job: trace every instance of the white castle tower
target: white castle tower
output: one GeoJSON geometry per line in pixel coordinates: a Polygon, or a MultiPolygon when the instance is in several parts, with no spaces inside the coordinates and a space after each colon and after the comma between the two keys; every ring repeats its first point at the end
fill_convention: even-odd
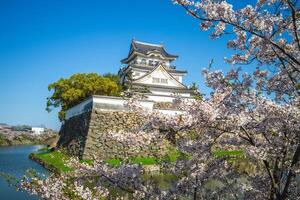
{"type": "MultiPolygon", "coordinates": [[[[150,110],[157,110],[165,114],[175,115],[183,112],[174,108],[173,109],[171,102],[177,97],[179,96],[185,100],[194,100],[194,91],[183,84],[183,78],[188,72],[184,70],[179,70],[171,64],[178,56],[167,53],[163,45],[146,43],[132,40],[128,57],[120,61],[127,65],[119,70],[119,75],[121,79],[121,85],[130,82],[131,90],[138,91],[142,91],[146,99],[140,99],[139,101],[142,106],[150,110]]],[[[66,120],[83,113],[88,112],[94,109],[100,111],[110,111],[127,112],[129,109],[124,106],[129,98],[120,97],[93,95],[85,100],[66,111],[66,120]]]]}
{"type": "Polygon", "coordinates": [[[134,40],[132,40],[127,58],[120,61],[127,66],[119,70],[119,75],[121,78],[121,83],[124,84],[128,81],[127,75],[130,73],[132,78],[131,82],[132,86],[132,89],[140,89],[147,88],[147,92],[144,94],[148,99],[157,102],[171,102],[177,96],[184,98],[191,98],[194,92],[186,87],[183,83],[183,77],[187,74],[187,70],[179,70],[171,64],[179,56],[168,54],[163,45],[147,43],[134,40]]]}

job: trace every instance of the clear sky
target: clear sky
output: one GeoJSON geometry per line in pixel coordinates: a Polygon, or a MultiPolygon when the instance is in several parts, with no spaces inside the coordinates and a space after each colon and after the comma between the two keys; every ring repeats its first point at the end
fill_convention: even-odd
{"type": "Polygon", "coordinates": [[[75,73],[81,73],[96,72],[102,74],[108,72],[116,73],[121,65],[120,60],[127,56],[132,38],[142,41],[154,43],[163,43],[171,54],[179,55],[179,59],[175,63],[179,69],[185,69],[189,72],[184,81],[188,85],[192,82],[199,84],[201,92],[207,93],[201,73],[201,69],[207,65],[210,59],[215,58],[215,68],[226,69],[230,67],[224,63],[223,57],[230,55],[224,38],[219,40],[213,41],[209,39],[209,33],[200,31],[198,21],[187,15],[181,7],[172,5],[171,0],[118,0],[114,1],[90,0],[1,0],[0,7],[0,122],[12,124],[27,124],[35,126],[43,124],[50,128],[59,129],[60,124],[57,118],[57,109],[50,113],[45,112],[46,98],[51,94],[47,89],[48,84],[57,80],[62,77],[67,77],[75,73]]]}

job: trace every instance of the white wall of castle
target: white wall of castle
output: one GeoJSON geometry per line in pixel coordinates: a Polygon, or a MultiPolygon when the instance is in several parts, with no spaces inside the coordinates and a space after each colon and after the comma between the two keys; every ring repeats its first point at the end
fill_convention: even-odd
{"type": "MultiPolygon", "coordinates": [[[[132,76],[133,74],[133,79],[137,79],[143,76],[150,71],[135,70],[133,70],[132,73],[133,73],[132,76]]],[[[170,73],[171,75],[181,83],[183,82],[183,75],[174,74],[170,73]]]]}
{"type": "Polygon", "coordinates": [[[190,93],[179,92],[175,93],[177,92],[165,91],[161,91],[156,89],[152,89],[150,88],[151,93],[154,95],[158,95],[173,96],[177,96],[175,95],[185,97],[190,97],[190,93]]]}
{"type": "MultiPolygon", "coordinates": [[[[177,97],[173,94],[168,95],[158,94],[146,94],[146,95],[148,98],[148,100],[151,100],[155,102],[173,102],[173,100],[177,97]]],[[[190,94],[186,94],[188,93],[184,94],[181,94],[180,97],[186,99],[191,99],[190,94]]]]}
{"type": "Polygon", "coordinates": [[[177,81],[173,80],[172,79],[170,76],[166,75],[167,74],[163,71],[158,69],[154,71],[141,80],[138,80],[137,83],[140,83],[150,85],[158,85],[163,86],[176,87],[180,87],[180,85],[177,81]]]}
{"type": "Polygon", "coordinates": [[[145,75],[147,73],[145,71],[141,71],[133,70],[133,79],[137,79],[140,78],[140,77],[145,75]]]}
{"type": "MultiPolygon", "coordinates": [[[[124,111],[124,112],[128,111],[125,105],[129,99],[125,99],[120,97],[104,96],[97,95],[89,98],[82,102],[67,110],[66,113],[65,119],[67,120],[73,117],[89,111],[94,108],[104,111],[124,111]],[[116,109],[109,109],[112,107],[118,108],[116,109]]],[[[149,98],[145,100],[139,100],[139,104],[144,108],[151,110],[153,110],[154,104],[154,102],[171,102],[173,101],[175,97],[169,96],[148,95],[149,98]]],[[[157,111],[164,113],[162,114],[165,114],[174,115],[182,113],[181,111],[173,110],[161,109],[157,111]]],[[[186,100],[191,102],[192,98],[185,98],[183,97],[186,100]]]]}
{"type": "Polygon", "coordinates": [[[87,99],[76,105],[69,109],[65,112],[65,118],[66,120],[74,116],[76,116],[80,114],[81,114],[86,111],[85,109],[88,104],[93,102],[93,98],[91,97],[87,99]]]}
{"type": "Polygon", "coordinates": [[[171,73],[170,74],[181,83],[183,82],[183,76],[181,75],[182,76],[178,75],[175,75],[171,73]]]}
{"type": "MultiPolygon", "coordinates": [[[[65,118],[66,120],[74,116],[80,115],[81,114],[90,110],[94,107],[95,103],[102,106],[96,108],[99,109],[103,111],[126,111],[125,104],[128,100],[121,97],[107,96],[95,95],[87,99],[67,110],[65,114],[65,118]],[[87,106],[90,105],[90,107],[87,106]]],[[[147,99],[148,100],[140,100],[139,102],[142,107],[148,109],[152,110],[154,102],[147,99]]]]}
{"type": "Polygon", "coordinates": [[[162,58],[161,59],[157,58],[153,58],[153,57],[150,58],[138,56],[137,57],[133,62],[136,62],[141,65],[149,66],[153,66],[157,65],[154,63],[158,63],[160,62],[164,63],[164,65],[168,67],[170,66],[170,62],[169,61],[162,58]]]}
{"type": "Polygon", "coordinates": [[[155,102],[174,102],[172,101],[176,98],[171,96],[170,96],[154,95],[150,94],[145,96],[149,97],[148,98],[148,100],[151,100],[155,102]]]}

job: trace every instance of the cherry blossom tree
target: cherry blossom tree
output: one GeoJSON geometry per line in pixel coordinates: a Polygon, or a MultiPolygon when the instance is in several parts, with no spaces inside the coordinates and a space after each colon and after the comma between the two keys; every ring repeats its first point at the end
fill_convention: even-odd
{"type": "Polygon", "coordinates": [[[278,100],[286,99],[292,96],[298,96],[300,92],[300,85],[299,83],[300,75],[300,3],[296,0],[257,0],[256,5],[248,5],[242,8],[237,8],[238,4],[231,4],[227,1],[211,0],[201,0],[197,1],[183,0],[173,0],[174,3],[180,5],[186,10],[188,14],[200,21],[200,28],[204,31],[211,30],[211,37],[214,39],[218,38],[225,34],[233,34],[232,39],[227,42],[227,47],[237,52],[229,58],[224,58],[228,63],[245,65],[246,64],[255,63],[257,67],[254,75],[257,80],[256,89],[265,91],[270,94],[274,92],[278,100]]]}
{"type": "Polygon", "coordinates": [[[215,88],[214,94],[208,100],[185,101],[178,99],[173,103],[183,112],[179,115],[171,116],[155,111],[146,110],[139,105],[137,99],[131,99],[129,104],[132,111],[139,112],[147,122],[140,128],[141,134],[145,134],[162,129],[169,130],[171,134],[176,134],[176,140],[174,144],[183,152],[191,156],[187,159],[179,158],[176,163],[166,163],[161,166],[166,172],[175,174],[177,179],[169,189],[161,189],[151,181],[143,181],[141,177],[142,171],[141,166],[123,163],[120,167],[113,167],[95,159],[93,165],[83,164],[76,160],[70,161],[69,165],[76,171],[58,178],[54,175],[44,180],[39,179],[32,181],[25,180],[22,187],[34,194],[40,194],[47,199],[55,199],[64,198],[69,199],[70,193],[83,199],[95,199],[109,195],[110,191],[106,187],[116,187],[130,195],[129,198],[142,199],[177,199],[181,197],[190,197],[194,199],[229,198],[240,198],[241,193],[244,199],[296,199],[299,195],[297,188],[296,176],[299,176],[300,168],[299,161],[300,119],[299,103],[295,100],[288,103],[279,104],[272,100],[265,97],[249,87],[250,79],[245,74],[240,76],[238,71],[234,70],[225,75],[220,72],[212,72],[208,70],[203,70],[207,80],[207,84],[215,88]],[[215,157],[214,152],[217,148],[241,149],[246,159],[257,169],[253,172],[238,171],[229,156],[221,157],[215,157]],[[223,185],[219,188],[209,192],[207,186],[212,181],[217,181],[223,185]],[[185,134],[192,130],[198,135],[193,139],[189,139],[185,134]],[[86,185],[90,181],[94,181],[94,187],[89,189],[86,185]],[[54,192],[59,193],[57,197],[50,195],[54,192]],[[246,181],[240,181],[241,177],[246,177],[246,181]],[[66,194],[66,188],[71,191],[66,194]],[[245,77],[240,81],[238,77],[245,77]],[[231,83],[229,87],[227,82],[231,83]]]}
{"type": "MultiPolygon", "coordinates": [[[[139,134],[147,135],[160,134],[169,139],[182,152],[189,157],[179,157],[175,163],[164,163],[160,166],[164,171],[175,175],[176,179],[168,189],[162,189],[153,182],[143,180],[141,176],[143,172],[142,167],[124,162],[120,167],[113,167],[96,159],[91,166],[72,159],[68,164],[75,170],[59,177],[53,175],[45,179],[35,177],[23,180],[20,187],[33,194],[37,194],[46,199],[91,199],[108,198],[111,192],[110,188],[114,187],[126,193],[127,198],[142,199],[178,199],[184,197],[195,199],[296,199],[300,196],[299,180],[300,172],[300,100],[299,96],[300,58],[299,27],[300,22],[299,9],[299,2],[295,0],[258,0],[256,4],[237,9],[226,1],[210,0],[193,1],[185,0],[174,0],[175,4],[180,4],[190,15],[201,21],[200,29],[207,30],[212,29],[211,37],[215,39],[225,34],[233,34],[234,38],[228,42],[228,47],[238,52],[225,60],[229,63],[240,66],[247,64],[258,65],[253,74],[242,72],[243,67],[235,67],[225,74],[221,71],[213,71],[209,68],[203,70],[207,86],[213,89],[212,95],[207,99],[188,101],[178,98],[174,99],[173,106],[182,111],[177,115],[166,115],[157,110],[147,110],[140,105],[136,97],[131,98],[127,104],[132,111],[140,113],[146,122],[136,132],[136,141],[142,142],[139,134]],[[243,154],[239,156],[226,155],[217,157],[215,152],[219,150],[240,150],[243,154]],[[246,162],[253,170],[241,169],[242,162],[246,162]],[[217,181],[220,186],[211,188],[212,181],[217,181]],[[88,187],[90,181],[94,187],[88,187]],[[193,139],[188,135],[194,133],[193,139]]],[[[135,136],[131,133],[130,140],[134,140],[135,136]]],[[[118,139],[126,140],[125,136],[118,139]]]]}

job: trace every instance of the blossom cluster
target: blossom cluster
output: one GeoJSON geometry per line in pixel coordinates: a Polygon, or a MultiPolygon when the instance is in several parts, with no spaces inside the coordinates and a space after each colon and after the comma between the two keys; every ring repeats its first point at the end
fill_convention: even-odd
{"type": "Polygon", "coordinates": [[[229,64],[247,64],[254,63],[257,67],[257,75],[264,73],[266,69],[272,69],[262,77],[258,76],[259,80],[259,84],[258,88],[271,93],[275,93],[277,98],[281,100],[288,94],[291,96],[299,95],[300,67],[300,18],[299,16],[300,12],[299,3],[295,0],[258,0],[255,5],[248,5],[244,7],[239,7],[234,9],[234,6],[226,1],[204,0],[197,1],[183,0],[173,0],[174,3],[180,5],[192,16],[201,21],[201,29],[206,31],[211,29],[211,37],[218,38],[225,34],[229,34],[233,35],[233,39],[228,40],[227,47],[236,51],[230,58],[224,58],[229,64]]]}
{"type": "MultiPolygon", "coordinates": [[[[190,156],[187,158],[180,158],[174,163],[165,163],[165,170],[169,173],[175,174],[177,178],[168,189],[161,189],[154,182],[142,180],[142,166],[125,163],[118,167],[113,167],[102,161],[95,159],[92,165],[82,163],[77,159],[72,159],[67,163],[74,171],[59,177],[52,175],[45,179],[34,178],[22,181],[22,188],[33,194],[37,194],[46,199],[69,199],[73,196],[79,199],[99,199],[99,197],[111,197],[110,188],[116,188],[125,192],[128,198],[143,199],[174,199],[184,197],[193,197],[197,199],[218,198],[237,198],[240,193],[249,199],[264,199],[272,196],[277,198],[287,196],[292,199],[296,195],[297,183],[294,176],[299,175],[299,160],[298,156],[300,135],[300,109],[292,103],[286,104],[279,104],[274,101],[263,96],[256,91],[249,89],[249,84],[245,83],[244,87],[233,84],[225,86],[220,84],[225,77],[235,78],[240,76],[232,72],[226,75],[218,72],[216,77],[210,70],[205,70],[207,82],[215,87],[214,94],[208,100],[196,100],[188,102],[176,100],[175,105],[186,111],[179,115],[171,116],[155,111],[132,110],[144,116],[146,124],[141,127],[141,134],[149,134],[150,138],[163,129],[162,135],[167,134],[175,136],[182,132],[195,131],[197,137],[193,139],[181,135],[183,137],[173,137],[173,144],[182,152],[190,156]],[[232,149],[242,149],[245,159],[257,166],[258,171],[247,175],[237,171],[227,157],[216,157],[212,154],[214,149],[228,146],[232,149]],[[223,187],[213,191],[206,188],[212,180],[222,183],[223,187]],[[246,175],[247,181],[239,182],[240,178],[246,175]],[[93,187],[86,187],[91,183],[93,187]]],[[[123,141],[122,134],[113,136],[123,141]]],[[[133,109],[139,106],[131,105],[133,109]]],[[[249,82],[246,77],[245,82],[249,82]]]]}

